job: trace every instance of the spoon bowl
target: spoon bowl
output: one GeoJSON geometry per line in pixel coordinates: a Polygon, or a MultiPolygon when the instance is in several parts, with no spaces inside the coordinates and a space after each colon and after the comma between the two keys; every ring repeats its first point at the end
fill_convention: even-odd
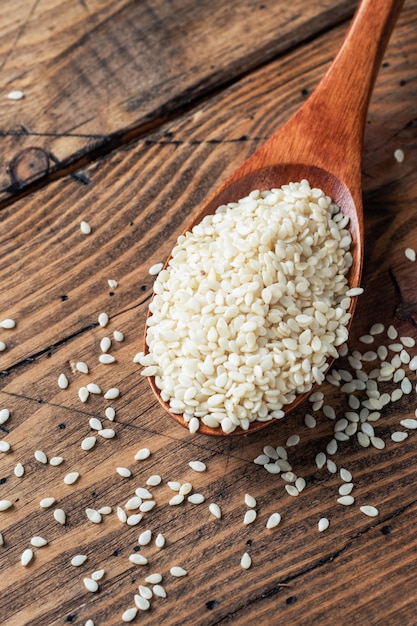
{"type": "MultiPolygon", "coordinates": [[[[353,262],[348,277],[349,288],[359,287],[361,281],[363,258],[363,221],[361,172],[363,136],[370,97],[381,61],[404,0],[362,0],[338,53],[327,72],[313,93],[299,110],[226,180],[201,208],[186,227],[185,232],[189,231],[207,215],[214,213],[218,206],[239,200],[255,189],[264,190],[307,179],[312,187],[318,187],[338,205],[342,213],[349,217],[349,227],[352,239],[351,251],[353,262]]],[[[252,421],[246,431],[239,427],[230,433],[224,433],[221,428],[211,428],[200,422],[199,433],[224,436],[247,434],[264,428],[276,420],[262,421],[252,421]]],[[[181,414],[174,413],[162,398],[154,378],[150,377],[150,384],[161,405],[178,423],[188,429],[188,425],[181,414]]],[[[300,404],[310,392],[299,394],[292,403],[282,407],[286,414],[300,404]]],[[[352,297],[349,312],[352,319],[356,304],[356,297],[352,297]]],[[[328,358],[328,369],[335,359],[328,358]]],[[[148,351],[145,332],[145,353],[148,351]]]]}

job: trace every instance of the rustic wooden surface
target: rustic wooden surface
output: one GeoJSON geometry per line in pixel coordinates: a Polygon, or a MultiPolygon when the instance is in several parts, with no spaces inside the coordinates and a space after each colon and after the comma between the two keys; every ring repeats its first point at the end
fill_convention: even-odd
{"type": "MultiPolygon", "coordinates": [[[[0,438],[12,445],[9,453],[0,452],[0,499],[10,499],[14,506],[0,514],[0,622],[6,626],[84,624],[91,618],[96,626],[120,625],[123,611],[134,605],[134,595],[149,573],[161,572],[167,598],[152,598],[150,611],[140,612],[132,623],[181,625],[248,624],[370,624],[416,624],[416,436],[412,429],[404,443],[394,443],[389,437],[416,408],[415,373],[412,392],[386,406],[374,430],[387,443],[384,450],[362,448],[354,436],[330,458],[353,473],[355,504],[347,508],[337,503],[340,476],[316,467],[315,456],[332,439],[334,423],[317,411],[317,428],[309,429],[303,424],[309,401],[280,423],[248,438],[210,438],[189,434],[164,414],[132,359],[140,348],[152,281],[147,268],[165,258],[189,217],[217,185],[295,111],[322,76],[342,40],[355,2],[212,2],[209,9],[193,2],[19,1],[8,0],[0,6],[0,54],[2,70],[1,131],[0,317],[16,319],[16,328],[0,332],[7,349],[0,353],[0,408],[10,408],[10,418],[0,428],[0,438]],[[294,470],[308,482],[298,499],[286,494],[283,481],[252,462],[265,445],[282,445],[296,432],[301,442],[287,451],[294,470]],[[120,523],[115,512],[151,474],[161,474],[162,484],[151,489],[157,505],[135,527],[120,523]],[[189,481],[206,499],[203,504],[170,506],[168,480],[189,481]],[[114,439],[99,438],[93,451],[82,451],[80,442],[91,433],[89,418],[96,417],[117,433],[114,439]],[[77,389],[93,380],[104,390],[117,386],[122,395],[112,402],[96,395],[81,404],[77,389]],[[114,365],[99,364],[100,339],[116,330],[124,332],[124,342],[113,342],[114,365]],[[144,529],[153,530],[152,542],[139,551],[150,559],[145,567],[128,561],[144,529]],[[45,536],[49,545],[34,549],[34,560],[24,568],[19,559],[34,535],[45,536]],[[258,516],[253,525],[243,525],[246,492],[256,497],[258,516]],[[41,464],[33,458],[36,450],[65,457],[60,467],[41,464]],[[82,578],[104,567],[97,594],[86,591],[82,578]],[[85,508],[114,507],[99,525],[87,520],[85,508]],[[363,503],[378,506],[379,516],[369,519],[358,510],[363,503]],[[264,528],[269,515],[277,510],[283,518],[277,529],[264,528]],[[209,502],[218,502],[224,515],[217,521],[208,511],[209,502]],[[54,508],[66,510],[67,522],[63,527],[53,519],[54,508]],[[183,579],[170,576],[171,566],[181,565],[189,572],[183,579]],[[90,374],[73,373],[73,362],[87,361],[90,374]],[[72,470],[81,474],[75,485],[65,485],[62,478],[72,470]],[[252,568],[243,571],[239,561],[246,550],[252,556],[252,568]],[[80,569],[69,563],[77,552],[89,555],[80,569]],[[145,446],[152,452],[146,461],[134,461],[135,452],[145,446]],[[57,498],[53,508],[42,510],[38,502],[49,495],[57,498]],[[68,389],[60,390],[56,381],[62,371],[71,379],[68,389]],[[187,463],[204,460],[208,470],[196,474],[187,463]],[[316,522],[325,515],[331,521],[327,531],[319,534],[316,522]],[[117,409],[114,423],[103,418],[106,405],[117,409]],[[100,328],[96,318],[104,310],[110,318],[107,328],[100,328]],[[166,546],[159,550],[153,541],[159,531],[166,536],[166,546]],[[10,102],[7,93],[22,88],[24,99],[10,102]],[[116,467],[130,467],[132,478],[118,476],[116,467]],[[79,230],[82,219],[93,227],[88,237],[79,230]],[[19,461],[26,469],[22,478],[13,473],[19,461]],[[109,288],[108,279],[118,280],[117,288],[109,288]]],[[[363,166],[366,258],[363,283],[365,288],[352,329],[350,350],[368,350],[358,339],[376,321],[395,326],[401,334],[417,338],[416,266],[403,255],[406,247],[417,248],[417,95],[416,0],[407,0],[379,74],[368,116],[363,166]],[[393,157],[398,147],[405,152],[402,164],[393,157]]],[[[348,408],[345,394],[326,382],[322,390],[340,418],[348,408]]]]}

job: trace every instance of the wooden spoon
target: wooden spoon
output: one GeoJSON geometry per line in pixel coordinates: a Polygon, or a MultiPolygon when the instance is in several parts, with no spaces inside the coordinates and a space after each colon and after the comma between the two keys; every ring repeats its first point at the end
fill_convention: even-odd
{"type": "MultiPolygon", "coordinates": [[[[343,213],[349,216],[352,245],[353,264],[349,276],[349,287],[355,287],[360,284],[363,258],[363,226],[361,168],[364,127],[370,98],[376,77],[389,39],[404,0],[362,0],[336,57],[318,86],[302,107],[262,146],[228,178],[201,208],[186,228],[187,232],[207,215],[214,213],[218,206],[244,197],[255,189],[268,189],[304,179],[308,180],[311,186],[320,188],[339,205],[343,213]]],[[[151,377],[150,384],[161,405],[180,424],[188,428],[183,416],[171,412],[168,404],[161,399],[155,380],[151,377]]],[[[244,434],[261,429],[276,420],[266,422],[256,421],[251,423],[248,430],[238,428],[230,434],[244,434]]],[[[226,435],[220,428],[210,428],[200,422],[199,432],[212,435],[226,435]]],[[[283,408],[286,413],[302,402],[307,394],[301,394],[290,404],[283,408]]],[[[357,298],[352,298],[349,312],[353,314],[357,298]]]]}

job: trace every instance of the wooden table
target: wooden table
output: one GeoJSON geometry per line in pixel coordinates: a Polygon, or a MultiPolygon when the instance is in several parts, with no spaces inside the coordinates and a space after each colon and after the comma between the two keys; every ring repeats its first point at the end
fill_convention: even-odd
{"type": "MultiPolygon", "coordinates": [[[[252,436],[216,438],[190,434],[163,412],[133,359],[142,346],[144,322],[152,290],[150,266],[164,260],[189,217],[215,187],[296,110],[319,81],[340,44],[356,5],[353,0],[230,2],[92,0],[3,0],[0,7],[1,122],[0,215],[0,319],[15,319],[16,327],[0,329],[1,351],[0,437],[11,449],[0,453],[0,500],[11,500],[11,508],[0,512],[0,621],[3,626],[121,625],[124,611],[135,606],[134,596],[150,574],[160,573],[167,598],[152,596],[148,610],[139,610],[132,623],[152,625],[279,624],[413,625],[417,623],[417,497],[416,433],[404,419],[415,417],[417,374],[403,364],[412,392],[391,395],[374,423],[364,418],[375,430],[374,446],[362,447],[355,433],[326,454],[331,463],[319,469],[315,457],[333,440],[335,425],[355,403],[340,387],[324,383],[325,405],[333,407],[337,419],[329,419],[330,410],[306,402],[285,419],[252,436]],[[284,480],[253,461],[268,446],[285,446],[292,470],[307,481],[298,498],[287,494],[284,480]],[[156,505],[136,524],[125,504],[155,474],[163,481],[148,488],[156,505]],[[189,482],[205,502],[172,505],[169,481],[189,482]],[[338,503],[342,467],[352,472],[354,504],[347,506],[338,503]],[[20,558],[36,535],[48,540],[45,546],[32,548],[33,560],[24,567],[20,558]],[[100,341],[109,336],[115,363],[99,363],[100,341]],[[244,494],[255,497],[257,517],[250,525],[242,522],[249,507],[244,494]],[[81,402],[78,389],[95,382],[102,391],[81,402]],[[88,591],[83,580],[103,568],[96,592],[88,591]],[[85,510],[105,507],[100,524],[89,520],[85,510]],[[266,529],[267,519],[276,511],[282,516],[278,527],[266,529]],[[364,504],[378,508],[378,516],[369,518],[359,510],[364,504]],[[97,442],[92,450],[82,450],[81,443],[96,433],[97,442]],[[152,531],[150,543],[140,546],[137,538],[146,530],[152,531]],[[204,461],[207,470],[198,473],[189,466],[190,461],[204,461]],[[89,556],[79,568],[70,563],[77,553],[89,556]],[[223,515],[219,520],[209,511],[209,503],[217,503],[223,515]],[[392,441],[391,434],[399,431],[409,434],[403,442],[392,441]],[[132,564],[130,554],[145,556],[148,564],[132,564]],[[180,565],[188,574],[175,578],[169,570],[180,565]],[[246,551],[253,560],[246,570],[239,562],[246,551]],[[305,413],[315,416],[316,428],[305,426],[305,413]],[[118,399],[103,398],[110,388],[120,389],[118,399]],[[150,457],[135,461],[136,452],[149,448],[150,457]],[[57,385],[61,372],[69,379],[68,389],[57,385]],[[64,476],[80,473],[74,484],[64,484],[64,476]],[[318,532],[319,519],[328,518],[328,530],[318,532]],[[154,543],[160,532],[167,541],[162,549],[154,543]],[[76,370],[78,361],[88,364],[89,374],[76,370]],[[294,433],[301,438],[297,446],[286,445],[294,433]],[[110,319],[105,327],[97,321],[103,311],[110,319]],[[80,230],[82,220],[92,227],[89,235],[80,230]],[[116,468],[129,468],[131,477],[120,476],[116,468]],[[105,416],[108,406],[115,409],[114,421],[105,416]],[[54,467],[49,460],[61,456],[65,461],[54,467]],[[39,506],[44,498],[56,499],[46,507],[39,506]],[[93,430],[98,418],[105,433],[93,430]],[[64,525],[56,510],[66,513],[64,525]]],[[[351,333],[349,355],[394,343],[383,331],[369,345],[360,340],[375,322],[395,327],[400,337],[417,338],[416,264],[405,257],[405,248],[417,249],[417,91],[416,0],[406,0],[376,83],[366,129],[363,168],[366,250],[362,295],[351,333]],[[403,162],[394,157],[395,150],[403,150],[403,162]]],[[[394,382],[377,382],[381,394],[400,388],[400,372],[394,382]]],[[[405,347],[404,360],[417,354],[417,347],[405,347]]],[[[380,365],[380,359],[362,364],[367,371],[380,365]]],[[[345,357],[336,370],[351,368],[345,357]]],[[[363,402],[364,391],[353,393],[363,402]]]]}

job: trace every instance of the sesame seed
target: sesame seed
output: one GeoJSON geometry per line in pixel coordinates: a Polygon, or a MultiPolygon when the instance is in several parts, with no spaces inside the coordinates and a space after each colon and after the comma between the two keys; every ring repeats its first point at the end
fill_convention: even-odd
{"type": "Polygon", "coordinates": [[[86,387],[87,387],[88,392],[94,394],[98,395],[102,393],[100,386],[95,383],[88,383],[86,387]]]}
{"type": "Polygon", "coordinates": [[[61,389],[65,389],[69,386],[69,382],[67,376],[63,373],[61,373],[58,378],[58,385],[61,389]]]}
{"type": "Polygon", "coordinates": [[[151,454],[149,448],[143,448],[139,450],[138,450],[135,455],[134,458],[136,460],[144,460],[148,458],[149,458],[150,454],[151,454]]]}
{"type": "Polygon", "coordinates": [[[54,497],[46,497],[41,500],[39,504],[41,508],[48,508],[52,506],[56,501],[54,497]]]}
{"type": "Polygon", "coordinates": [[[59,509],[54,510],[53,516],[56,522],[57,521],[59,524],[64,525],[65,525],[66,521],[66,515],[63,509],[57,508],[59,509]]]}
{"type": "Polygon", "coordinates": [[[89,370],[88,366],[85,362],[79,361],[78,361],[75,366],[77,370],[81,373],[88,374],[89,370]]]}
{"type": "Polygon", "coordinates": [[[86,451],[93,449],[96,443],[97,439],[95,436],[91,436],[84,438],[82,442],[81,443],[81,448],[86,451]]]}
{"type": "Polygon", "coordinates": [[[100,430],[102,430],[102,425],[101,421],[97,418],[94,417],[89,419],[89,425],[91,429],[99,431],[100,430]]]}
{"type": "Polygon", "coordinates": [[[396,149],[394,152],[394,156],[395,160],[399,163],[402,163],[404,159],[404,153],[402,149],[396,149]]]}
{"type": "Polygon", "coordinates": [[[408,429],[416,429],[417,427],[417,421],[416,419],[406,418],[407,419],[400,420],[400,425],[408,429]]]}
{"type": "Polygon", "coordinates": [[[214,503],[210,503],[209,506],[209,511],[215,518],[220,519],[222,516],[221,510],[218,504],[214,503]]]}
{"type": "Polygon", "coordinates": [[[114,429],[106,428],[98,431],[98,435],[105,439],[111,439],[115,437],[116,435],[116,433],[114,429]]]}
{"type": "Polygon", "coordinates": [[[114,421],[116,414],[116,412],[114,408],[112,407],[107,407],[105,410],[105,417],[110,421],[114,421]]]}
{"type": "Polygon", "coordinates": [[[138,487],[137,489],[136,487],[135,493],[137,496],[143,499],[150,499],[153,497],[152,496],[151,492],[147,489],[143,487],[138,487]]]}
{"type": "Polygon", "coordinates": [[[0,342],[0,352],[2,352],[6,350],[7,346],[5,342],[1,341],[0,342]]]}
{"type": "Polygon", "coordinates": [[[20,100],[24,98],[24,93],[20,90],[13,90],[7,94],[7,97],[9,100],[16,101],[20,100]]]}
{"type": "Polygon", "coordinates": [[[365,505],[360,507],[360,511],[366,515],[371,517],[375,517],[378,516],[379,512],[377,508],[369,505],[365,505]]]}
{"type": "Polygon", "coordinates": [[[3,453],[9,452],[11,447],[9,443],[8,442],[4,440],[0,440],[0,452],[5,452],[3,453]]]}
{"type": "Polygon", "coordinates": [[[10,416],[10,411],[7,409],[1,409],[0,412],[0,425],[6,423],[10,416]]]}
{"type": "Polygon", "coordinates": [[[12,507],[12,503],[10,500],[4,499],[2,500],[0,500],[0,511],[4,511],[12,507]]]}
{"type": "Polygon", "coordinates": [[[345,506],[348,506],[354,503],[354,497],[350,495],[346,495],[339,497],[337,500],[338,503],[345,506]]]}
{"type": "Polygon", "coordinates": [[[127,515],[125,511],[119,506],[118,506],[116,510],[116,513],[118,518],[120,522],[125,523],[127,522],[127,515]]]}
{"type": "Polygon", "coordinates": [[[38,548],[45,546],[48,543],[47,540],[40,536],[33,536],[30,541],[31,545],[38,548]]]}
{"type": "Polygon", "coordinates": [[[118,342],[122,342],[124,339],[124,335],[121,331],[115,330],[113,333],[113,335],[114,339],[118,342]]]}
{"type": "Polygon", "coordinates": [[[111,364],[115,362],[116,362],[116,358],[112,355],[108,353],[104,353],[99,356],[99,362],[103,364],[111,364]]]}
{"type": "Polygon", "coordinates": [[[256,507],[257,503],[255,498],[249,494],[245,494],[244,500],[246,505],[247,506],[252,508],[256,507]]]}
{"type": "Polygon", "coordinates": [[[132,553],[129,557],[129,561],[134,564],[139,565],[144,565],[148,564],[148,559],[142,555],[138,553],[132,553]]]}
{"type": "Polygon", "coordinates": [[[24,475],[25,469],[24,471],[24,466],[20,463],[19,463],[15,466],[14,471],[15,476],[20,477],[21,477],[24,475]]]}
{"type": "Polygon", "coordinates": [[[353,483],[350,483],[349,482],[342,484],[339,488],[338,493],[339,491],[339,495],[349,495],[351,492],[354,486],[353,483]]]}
{"type": "Polygon", "coordinates": [[[118,281],[113,279],[108,279],[108,286],[112,289],[116,289],[118,286],[118,281]]]}
{"type": "Polygon", "coordinates": [[[299,435],[293,434],[286,440],[286,446],[289,447],[296,446],[300,442],[300,438],[299,435]]]}
{"type": "Polygon", "coordinates": [[[34,454],[35,459],[39,462],[43,464],[46,464],[48,461],[47,456],[44,452],[40,450],[36,450],[34,454]]]}
{"type": "Polygon", "coordinates": [[[178,493],[169,500],[169,505],[172,506],[176,506],[180,504],[185,500],[184,495],[178,493]]]}
{"type": "MultiPolygon", "coordinates": [[[[152,531],[148,529],[148,530],[143,531],[139,536],[138,541],[139,545],[144,546],[149,544],[151,540],[152,536],[152,531]]],[[[162,577],[157,580],[154,581],[159,583],[162,578],[162,577]]]]}
{"type": "Polygon", "coordinates": [[[250,509],[245,512],[245,513],[243,521],[243,524],[248,525],[254,522],[257,516],[256,510],[252,509],[250,509]]]}
{"type": "Polygon", "coordinates": [[[98,322],[101,327],[106,327],[109,321],[109,317],[107,313],[103,312],[99,314],[98,318],[98,322]]]}
{"type": "Polygon", "coordinates": [[[89,223],[84,220],[83,219],[80,223],[80,229],[83,235],[88,235],[90,234],[92,230],[90,225],[89,224],[89,223]]]}
{"type": "Polygon", "coordinates": [[[316,427],[316,420],[312,415],[307,413],[304,418],[304,422],[306,426],[307,427],[311,429],[316,427]]]}
{"type": "Polygon", "coordinates": [[[104,506],[99,509],[98,508],[98,513],[102,515],[109,515],[112,511],[112,507],[110,506],[104,506]]]}
{"type": "Polygon", "coordinates": [[[111,388],[104,394],[104,398],[107,399],[115,399],[119,397],[120,393],[119,389],[117,388],[111,388]]]}
{"type": "Polygon", "coordinates": [[[158,548],[162,549],[165,545],[165,538],[162,533],[159,533],[156,538],[155,540],[155,544],[158,548]]]}
{"type": "Polygon", "coordinates": [[[11,329],[15,328],[16,324],[15,320],[11,319],[12,318],[8,318],[1,321],[0,322],[0,328],[5,329],[11,329]]]}
{"type": "Polygon", "coordinates": [[[163,586],[157,584],[153,586],[153,591],[154,595],[162,598],[166,598],[166,592],[163,586]]]}
{"type": "Polygon", "coordinates": [[[87,559],[88,558],[87,555],[81,554],[76,554],[71,560],[71,565],[75,567],[78,567],[82,565],[87,559]]]}
{"type": "Polygon", "coordinates": [[[93,593],[97,592],[99,588],[97,581],[93,580],[94,579],[88,577],[84,577],[83,580],[84,585],[88,591],[92,592],[93,593]]]}
{"type": "Polygon", "coordinates": [[[147,610],[151,607],[150,606],[149,600],[143,597],[139,594],[135,594],[134,596],[134,600],[137,607],[141,610],[147,610]]]}
{"type": "Polygon", "coordinates": [[[341,479],[345,482],[351,482],[352,480],[352,475],[350,471],[344,468],[341,468],[340,471],[340,475],[341,479]]]}
{"type": "Polygon", "coordinates": [[[32,561],[33,557],[33,550],[29,548],[28,548],[24,550],[21,556],[21,564],[24,566],[26,566],[32,561]]]}
{"type": "Polygon", "coordinates": [[[316,464],[319,469],[323,468],[326,463],[326,455],[322,452],[321,452],[317,454],[315,460],[316,464]]]}
{"type": "Polygon", "coordinates": [[[298,496],[299,494],[299,493],[298,489],[294,486],[289,484],[285,484],[285,488],[288,494],[292,496],[298,496]]]}
{"type": "Polygon", "coordinates": [[[78,392],[78,396],[81,402],[84,403],[88,400],[89,394],[87,387],[83,386],[79,388],[78,392]]]}
{"type": "Polygon", "coordinates": [[[248,569],[251,567],[252,561],[250,555],[246,552],[242,555],[241,559],[240,564],[243,569],[248,569]]]}
{"type": "Polygon", "coordinates": [[[98,581],[102,579],[105,573],[105,570],[103,569],[102,569],[94,571],[91,575],[91,577],[94,581],[98,581]]]}
{"type": "Polygon", "coordinates": [[[187,501],[188,501],[193,504],[200,504],[204,502],[205,500],[205,498],[203,494],[197,493],[195,493],[188,496],[187,501]]]}
{"type": "Polygon", "coordinates": [[[88,519],[93,523],[97,524],[101,522],[102,521],[102,517],[100,513],[96,510],[91,508],[86,508],[85,512],[88,519]]]}
{"type": "Polygon", "coordinates": [[[393,433],[392,432],[391,437],[392,441],[397,442],[401,442],[408,438],[408,434],[407,432],[397,431],[393,433]]]}
{"type": "Polygon", "coordinates": [[[330,473],[335,474],[337,471],[337,467],[335,463],[331,459],[327,459],[326,464],[327,469],[330,473]]]}
{"type": "Polygon", "coordinates": [[[328,529],[330,523],[328,519],[329,518],[322,517],[318,522],[318,528],[319,532],[323,532],[328,529]]]}
{"type": "Polygon", "coordinates": [[[135,618],[137,614],[138,610],[136,607],[132,607],[127,609],[122,613],[122,618],[121,616],[122,621],[127,623],[133,621],[135,618]]]}
{"type": "Polygon", "coordinates": [[[281,515],[278,513],[274,513],[269,516],[269,517],[266,524],[266,528],[269,529],[275,528],[280,523],[281,519],[281,515]]]}
{"type": "Polygon", "coordinates": [[[161,582],[162,580],[162,575],[158,573],[154,573],[149,575],[145,578],[145,581],[149,584],[157,584],[161,582]]]}
{"type": "Polygon", "coordinates": [[[70,485],[74,484],[78,479],[80,475],[79,474],[78,472],[74,471],[75,472],[71,472],[65,475],[64,479],[63,479],[65,484],[70,485]]]}
{"type": "Polygon", "coordinates": [[[152,475],[146,480],[146,484],[149,486],[158,486],[162,481],[162,480],[161,476],[157,475],[152,475]]]}
{"type": "Polygon", "coordinates": [[[203,462],[199,461],[190,461],[189,464],[190,468],[197,472],[202,472],[206,470],[206,466],[203,462]]]}
{"type": "Polygon", "coordinates": [[[362,294],[363,294],[363,288],[357,287],[356,288],[352,288],[347,291],[346,292],[345,296],[350,297],[358,296],[362,294]]]}
{"type": "Polygon", "coordinates": [[[127,468],[125,467],[117,467],[116,470],[119,475],[125,478],[128,478],[132,476],[132,475],[131,471],[127,468]]]}
{"type": "Polygon", "coordinates": [[[149,274],[155,276],[160,273],[160,272],[163,268],[163,263],[160,262],[153,265],[149,268],[149,274]]]}

